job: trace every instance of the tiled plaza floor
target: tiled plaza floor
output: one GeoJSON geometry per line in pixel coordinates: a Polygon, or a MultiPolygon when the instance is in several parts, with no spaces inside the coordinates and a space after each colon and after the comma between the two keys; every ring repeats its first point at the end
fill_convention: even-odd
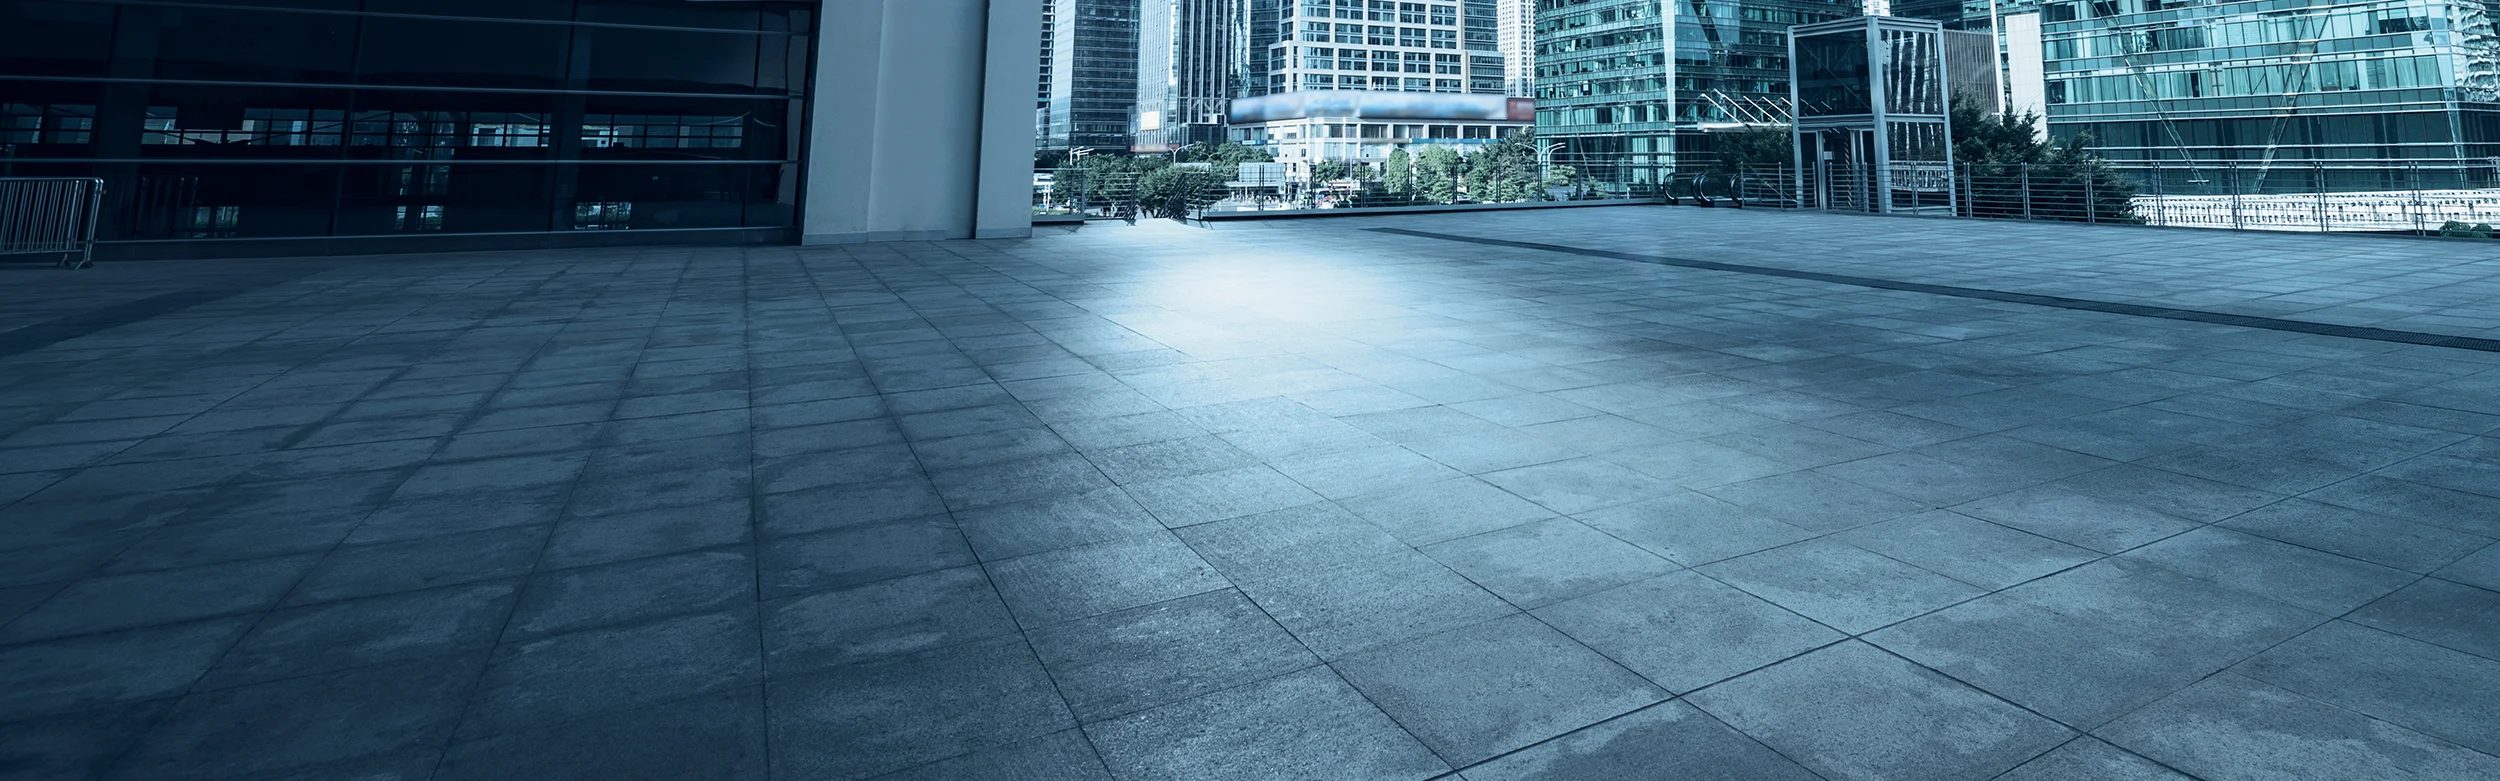
{"type": "Polygon", "coordinates": [[[1761,779],[2495,779],[2500,760],[2500,353],[2288,331],[2281,320],[2486,338],[2500,328],[2500,245],[1636,207],[1223,225],[1096,226],[1023,240],[808,248],[661,248],[260,263],[118,263],[81,273],[0,270],[0,338],[0,778],[233,779],[1761,779]],[[2244,327],[1487,245],[1375,227],[2280,319],[2244,327]]]}

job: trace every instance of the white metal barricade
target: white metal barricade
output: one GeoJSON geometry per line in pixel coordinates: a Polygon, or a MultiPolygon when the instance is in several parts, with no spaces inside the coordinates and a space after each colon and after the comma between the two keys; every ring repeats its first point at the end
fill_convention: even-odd
{"type": "Polygon", "coordinates": [[[0,178],[0,256],[30,254],[60,254],[59,267],[84,268],[91,266],[104,192],[104,180],[92,178],[0,178]]]}

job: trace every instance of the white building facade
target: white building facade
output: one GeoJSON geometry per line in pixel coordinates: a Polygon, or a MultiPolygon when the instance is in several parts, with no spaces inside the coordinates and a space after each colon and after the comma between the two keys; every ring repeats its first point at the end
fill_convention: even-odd
{"type": "Polygon", "coordinates": [[[1515,97],[1533,97],[1535,88],[1536,35],[1535,26],[1537,0],[1499,0],[1497,20],[1499,25],[1498,43],[1505,62],[1506,78],[1506,94],[1515,97]]]}

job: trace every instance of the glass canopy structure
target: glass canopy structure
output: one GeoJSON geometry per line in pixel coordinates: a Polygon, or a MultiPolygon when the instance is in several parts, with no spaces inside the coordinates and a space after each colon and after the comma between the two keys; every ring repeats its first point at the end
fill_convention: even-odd
{"type": "Polygon", "coordinates": [[[1800,201],[1816,205],[1884,212],[1950,209],[1953,202],[1945,34],[1940,22],[1882,17],[1862,17],[1791,27],[1790,44],[1794,137],[1800,201]]]}

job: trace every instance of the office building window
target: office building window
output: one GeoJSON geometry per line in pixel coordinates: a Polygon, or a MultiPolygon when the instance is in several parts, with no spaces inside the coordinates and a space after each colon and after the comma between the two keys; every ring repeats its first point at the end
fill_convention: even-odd
{"type": "Polygon", "coordinates": [[[119,200],[100,225],[104,240],[318,237],[710,228],[794,228],[796,177],[817,5],[805,2],[672,3],[614,0],[449,3],[408,0],[266,3],[264,9],[101,0],[89,3],[0,2],[0,145],[0,176],[32,173],[101,176],[119,200]],[[40,30],[55,43],[29,48],[18,31],[40,30]],[[23,15],[37,5],[47,9],[38,22],[23,15]],[[92,79],[122,75],[109,89],[92,79]]]}

